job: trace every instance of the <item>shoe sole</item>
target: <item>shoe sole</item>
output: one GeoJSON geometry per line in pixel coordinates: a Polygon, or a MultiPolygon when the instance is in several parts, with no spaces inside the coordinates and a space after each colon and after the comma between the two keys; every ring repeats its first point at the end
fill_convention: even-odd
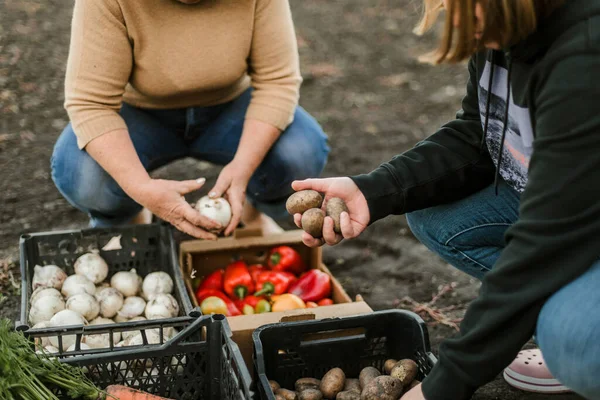
{"type": "Polygon", "coordinates": [[[504,370],[503,376],[509,385],[521,390],[531,392],[550,394],[567,393],[572,391],[562,384],[561,384],[555,379],[542,379],[534,378],[522,375],[511,370],[504,370]]]}

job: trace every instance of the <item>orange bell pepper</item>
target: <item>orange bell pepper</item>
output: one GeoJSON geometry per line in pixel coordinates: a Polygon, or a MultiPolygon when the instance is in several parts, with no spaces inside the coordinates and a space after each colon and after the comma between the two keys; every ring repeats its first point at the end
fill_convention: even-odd
{"type": "Polygon", "coordinates": [[[288,293],[280,295],[272,296],[271,298],[273,302],[272,308],[272,312],[277,312],[290,310],[297,309],[302,309],[307,308],[306,303],[299,297],[293,294],[288,293]]]}

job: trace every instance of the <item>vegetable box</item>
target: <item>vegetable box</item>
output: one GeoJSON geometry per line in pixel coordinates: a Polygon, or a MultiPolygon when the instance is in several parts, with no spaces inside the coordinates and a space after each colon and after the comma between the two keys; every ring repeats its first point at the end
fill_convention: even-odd
{"type": "MultiPolygon", "coordinates": [[[[192,305],[188,296],[178,263],[176,247],[170,227],[162,223],[147,225],[137,225],[109,228],[100,228],[25,234],[20,238],[20,257],[22,281],[20,321],[15,324],[17,330],[26,331],[29,336],[34,338],[41,328],[32,329],[33,325],[30,321],[30,314],[33,278],[36,265],[42,266],[55,265],[61,268],[69,275],[74,274],[74,262],[83,254],[95,251],[105,260],[108,266],[108,275],[105,282],[109,282],[115,273],[135,269],[142,278],[152,272],[162,271],[168,274],[173,281],[172,295],[179,305],[178,317],[193,314],[192,305]]],[[[62,348],[64,327],[60,326],[55,328],[44,328],[55,331],[62,348]]],[[[116,324],[124,330],[128,327],[133,330],[135,322],[121,322],[116,324]]],[[[103,347],[112,349],[118,342],[111,338],[110,343],[103,347]]],[[[170,318],[160,318],[155,321],[164,322],[170,318]]],[[[85,327],[92,330],[92,324],[85,327]]],[[[65,344],[65,349],[70,344],[65,344]]]]}
{"type": "MultiPolygon", "coordinates": [[[[260,230],[238,229],[232,237],[222,238],[216,241],[185,241],[180,244],[180,263],[183,273],[183,277],[193,306],[200,307],[196,292],[198,281],[213,279],[219,269],[227,269],[238,260],[243,260],[246,265],[267,265],[269,260],[273,260],[270,256],[271,250],[284,246],[293,249],[302,259],[308,272],[297,280],[294,292],[307,299],[317,299],[321,296],[312,289],[320,287],[319,280],[325,275],[330,286],[330,295],[320,304],[333,303],[329,305],[317,306],[317,301],[309,308],[288,309],[294,307],[294,301],[285,297],[298,298],[285,293],[272,304],[272,312],[256,313],[249,315],[228,315],[228,321],[233,333],[233,340],[238,344],[248,367],[252,369],[252,334],[255,329],[263,325],[284,321],[315,319],[370,313],[372,309],[359,297],[354,302],[322,261],[322,252],[320,248],[309,248],[302,243],[302,230],[286,231],[280,234],[263,235],[260,230]]],[[[279,266],[293,271],[295,267],[291,264],[279,266]]],[[[284,260],[285,254],[277,254],[277,260],[284,260]]],[[[228,276],[225,276],[225,287],[228,283],[228,276]]]]}
{"type": "Polygon", "coordinates": [[[415,361],[417,366],[416,379],[420,381],[430,372],[437,360],[431,352],[427,327],[423,320],[416,314],[402,310],[385,310],[362,315],[309,321],[279,323],[262,326],[255,330],[253,337],[254,344],[255,384],[261,400],[274,400],[275,397],[268,380],[276,381],[281,387],[293,390],[298,379],[307,377],[321,379],[331,368],[340,368],[344,371],[346,378],[357,378],[364,367],[374,367],[383,373],[385,361],[389,359],[399,360],[408,359],[415,361]]]}

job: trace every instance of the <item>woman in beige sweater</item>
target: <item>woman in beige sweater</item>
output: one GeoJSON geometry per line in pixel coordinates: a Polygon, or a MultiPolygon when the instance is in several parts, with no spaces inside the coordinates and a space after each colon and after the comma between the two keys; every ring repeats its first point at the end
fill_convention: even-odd
{"type": "Polygon", "coordinates": [[[91,226],[111,226],[138,220],[143,207],[185,232],[198,238],[215,239],[209,231],[216,223],[200,216],[185,200],[183,195],[201,188],[205,180],[177,181],[152,179],[147,172],[174,160],[189,156],[224,166],[210,195],[228,197],[234,216],[224,232],[229,235],[240,221],[266,223],[285,215],[284,203],[291,190],[290,183],[295,180],[319,175],[324,167],[329,150],[326,136],[316,121],[297,105],[301,81],[296,41],[288,0],[76,0],[72,24],[72,33],[65,88],[65,106],[71,120],[57,141],[52,159],[52,177],[59,190],[72,205],[89,214],[91,226]]]}

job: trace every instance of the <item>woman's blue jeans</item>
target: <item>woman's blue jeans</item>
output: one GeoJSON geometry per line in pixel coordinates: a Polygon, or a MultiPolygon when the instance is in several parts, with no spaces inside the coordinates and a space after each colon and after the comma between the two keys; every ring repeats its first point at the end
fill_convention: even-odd
{"type": "MultiPolygon", "coordinates": [[[[407,214],[407,220],[412,231],[423,244],[453,266],[479,279],[493,267],[505,245],[504,232],[518,219],[519,194],[503,182],[499,188],[499,196],[495,195],[493,185],[460,201],[407,214]]],[[[557,380],[579,394],[590,399],[600,399],[600,262],[595,262],[586,273],[551,296],[542,309],[537,322],[536,338],[549,369],[557,380]]]]}
{"type": "MultiPolygon", "coordinates": [[[[224,166],[233,159],[241,137],[246,111],[250,101],[252,88],[233,101],[217,106],[167,110],[140,109],[123,103],[120,114],[126,122],[132,141],[144,167],[150,171],[187,156],[224,166]]],[[[325,166],[329,151],[328,140],[319,124],[303,108],[297,107],[293,122],[281,135],[253,175],[247,188],[247,199],[258,209],[276,220],[286,218],[285,200],[292,193],[291,181],[319,176],[325,166]]],[[[143,208],[123,192],[120,187],[86,151],[78,149],[74,132],[70,123],[64,130],[56,143],[51,161],[52,177],[61,194],[74,206],[89,215],[91,227],[113,226],[127,223],[143,208]]]]}

